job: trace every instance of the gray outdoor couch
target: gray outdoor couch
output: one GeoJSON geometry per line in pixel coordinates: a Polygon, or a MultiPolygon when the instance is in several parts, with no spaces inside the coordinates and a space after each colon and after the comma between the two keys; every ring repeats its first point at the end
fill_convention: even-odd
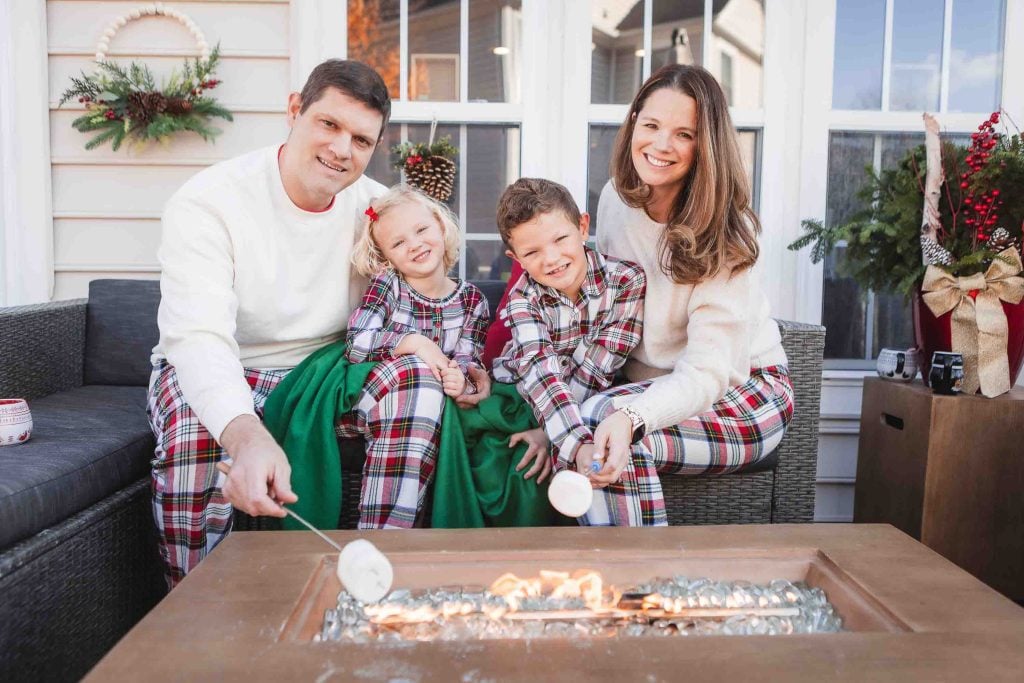
{"type": "MultiPolygon", "coordinates": [[[[160,292],[155,281],[105,280],[91,282],[88,299],[0,309],[0,396],[28,399],[35,424],[32,440],[23,445],[0,448],[0,680],[75,680],[83,674],[165,594],[150,505],[149,472],[154,443],[144,411],[150,350],[157,340],[156,315],[160,292]]],[[[820,389],[824,328],[779,321],[796,391],[796,415],[777,453],[756,471],[713,477],[666,477],[663,482],[671,524],[810,522],[813,517],[820,389]]],[[[342,528],[355,528],[363,458],[361,441],[342,441],[343,497],[342,528]]],[[[274,528],[278,521],[237,514],[235,528],[274,528]]],[[[494,309],[504,287],[501,282],[479,283],[494,309]]]]}

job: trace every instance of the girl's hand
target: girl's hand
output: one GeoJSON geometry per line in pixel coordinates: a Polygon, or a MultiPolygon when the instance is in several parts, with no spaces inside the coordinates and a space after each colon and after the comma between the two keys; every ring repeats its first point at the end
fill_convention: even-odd
{"type": "Polygon", "coordinates": [[[536,474],[540,474],[536,481],[538,485],[544,481],[551,472],[552,466],[549,451],[549,440],[541,427],[513,434],[510,439],[509,444],[510,448],[521,442],[528,444],[527,448],[522,458],[516,467],[516,472],[520,471],[533,460],[533,465],[524,475],[524,479],[528,479],[536,474]]]}
{"type": "Polygon", "coordinates": [[[441,378],[443,390],[445,394],[451,397],[456,398],[462,395],[467,385],[466,379],[461,369],[456,361],[452,360],[448,362],[448,366],[441,370],[441,378]]]}
{"type": "Polygon", "coordinates": [[[476,387],[476,393],[470,394],[464,393],[455,398],[456,404],[461,408],[470,408],[476,406],[490,395],[491,391],[491,379],[487,372],[481,368],[472,365],[468,367],[468,378],[476,387]]]}
{"type": "Polygon", "coordinates": [[[631,452],[631,444],[633,432],[632,423],[628,415],[621,411],[616,411],[601,421],[594,433],[594,448],[596,453],[603,454],[604,464],[600,471],[591,474],[591,480],[601,488],[618,481],[629,460],[631,452]]]}
{"type": "Polygon", "coordinates": [[[417,334],[413,346],[413,353],[426,363],[430,368],[433,375],[439,382],[443,382],[442,374],[449,366],[449,359],[441,350],[436,343],[427,337],[417,334]]]}
{"type": "MultiPolygon", "coordinates": [[[[590,477],[593,472],[592,465],[595,461],[594,455],[595,451],[593,444],[582,444],[576,453],[574,464],[577,472],[585,476],[590,477]]],[[[593,480],[590,481],[593,488],[598,488],[593,480]]]]}

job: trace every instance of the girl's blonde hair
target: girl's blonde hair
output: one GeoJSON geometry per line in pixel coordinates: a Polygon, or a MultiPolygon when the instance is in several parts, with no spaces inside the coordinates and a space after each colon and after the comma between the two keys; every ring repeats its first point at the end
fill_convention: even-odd
{"type": "Polygon", "coordinates": [[[751,193],[725,96],[719,84],[711,74],[701,67],[684,65],[666,65],[651,75],[638,91],[616,138],[610,168],[617,193],[628,206],[642,209],[650,198],[651,188],[641,180],[632,161],[631,144],[637,117],[651,93],[664,88],[669,88],[690,96],[696,101],[698,109],[697,153],[690,171],[670,210],[666,227],[661,238],[661,265],[663,272],[678,284],[694,283],[715,276],[723,266],[738,271],[752,267],[760,254],[756,236],[761,232],[760,222],[750,203],[751,193]]]}
{"type": "Polygon", "coordinates": [[[371,202],[370,208],[375,215],[372,219],[369,214],[365,218],[362,231],[356,241],[351,259],[352,263],[359,273],[367,277],[372,277],[392,268],[392,264],[385,258],[373,235],[374,227],[387,213],[391,209],[408,202],[418,203],[429,211],[441,228],[444,242],[443,265],[447,273],[458,260],[461,240],[460,230],[454,214],[444,205],[420,191],[407,184],[399,184],[390,188],[385,194],[371,202]]]}

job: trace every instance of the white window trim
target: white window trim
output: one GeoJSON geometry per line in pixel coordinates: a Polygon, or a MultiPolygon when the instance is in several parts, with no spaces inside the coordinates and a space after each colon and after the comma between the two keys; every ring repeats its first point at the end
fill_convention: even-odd
{"type": "Polygon", "coordinates": [[[0,306],[46,302],[52,297],[54,283],[48,87],[46,11],[45,3],[6,3],[0,10],[0,36],[3,44],[0,48],[0,88],[17,96],[0,96],[0,160],[3,170],[0,174],[0,267],[0,306]]]}

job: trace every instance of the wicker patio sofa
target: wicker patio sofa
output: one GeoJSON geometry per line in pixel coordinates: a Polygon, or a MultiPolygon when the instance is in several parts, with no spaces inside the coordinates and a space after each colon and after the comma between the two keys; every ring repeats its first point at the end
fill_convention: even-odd
{"type": "MultiPolygon", "coordinates": [[[[36,424],[32,440],[22,445],[0,448],[0,680],[77,680],[165,594],[150,507],[149,470],[154,444],[144,413],[149,351],[157,339],[156,314],[160,293],[156,281],[102,280],[91,282],[88,299],[0,309],[0,396],[27,398],[36,424]]],[[[664,483],[671,524],[809,522],[813,518],[821,370],[824,328],[780,321],[783,342],[790,359],[797,404],[796,415],[779,449],[758,471],[701,478],[666,477],[664,483]]],[[[343,501],[341,528],[355,528],[363,458],[361,441],[342,441],[343,501]]],[[[242,529],[276,528],[277,520],[236,514],[235,527],[242,529]]],[[[504,286],[498,282],[479,283],[494,307],[504,286]]]]}

